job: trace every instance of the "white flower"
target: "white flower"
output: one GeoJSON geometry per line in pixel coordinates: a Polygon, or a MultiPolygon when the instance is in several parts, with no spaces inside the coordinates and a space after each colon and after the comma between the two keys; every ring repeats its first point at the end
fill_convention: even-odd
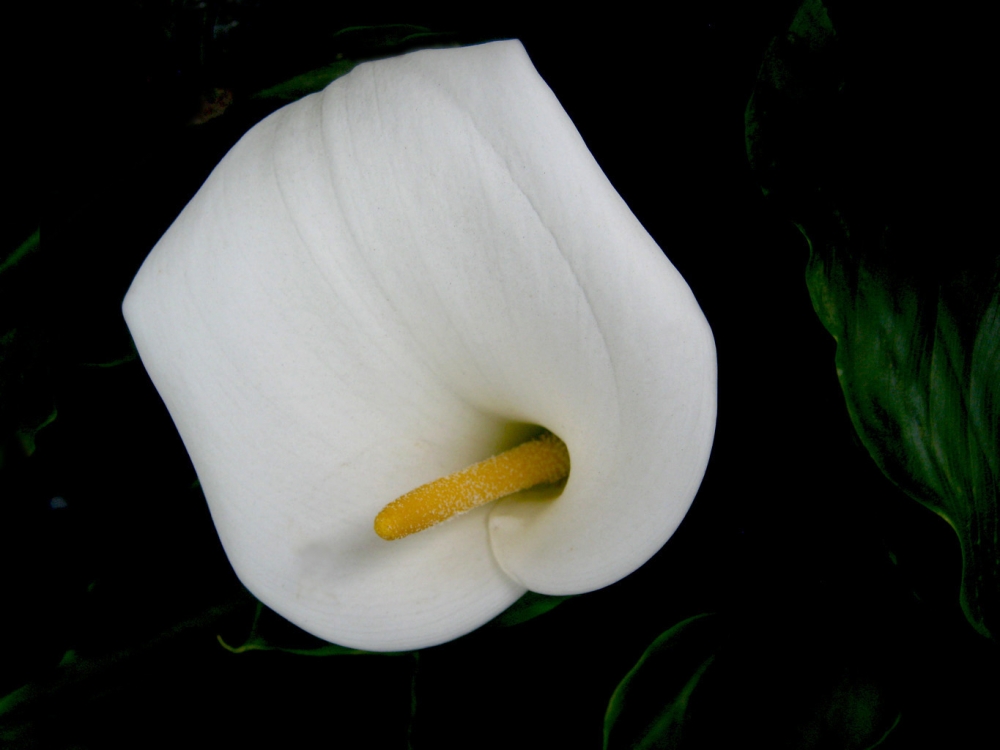
{"type": "Polygon", "coordinates": [[[519,41],[423,52],[361,65],[322,92],[283,108],[253,128],[226,156],[144,262],[123,304],[139,352],[190,453],[226,552],[241,580],[263,602],[308,631],[341,645],[374,650],[405,650],[448,641],[484,624],[528,590],[550,594],[578,594],[611,584],[639,567],[667,541],[691,504],[707,465],[716,417],[716,360],[712,333],[689,288],[611,186],[551,91],[537,74],[519,41]],[[386,542],[373,532],[373,518],[393,498],[506,448],[520,423],[544,426],[567,443],[573,465],[563,493],[553,501],[511,496],[398,541],[386,542]]]}

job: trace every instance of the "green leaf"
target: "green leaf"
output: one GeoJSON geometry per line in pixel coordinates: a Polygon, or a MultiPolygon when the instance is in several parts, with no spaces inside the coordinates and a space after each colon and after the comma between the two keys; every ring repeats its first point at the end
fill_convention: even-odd
{"type": "Polygon", "coordinates": [[[231,646],[221,635],[217,635],[217,639],[222,647],[235,655],[251,651],[279,651],[304,656],[330,656],[371,654],[387,656],[400,655],[396,652],[379,653],[350,648],[327,642],[315,637],[296,627],[258,601],[257,603],[249,634],[240,646],[231,646]]]}
{"type": "Polygon", "coordinates": [[[433,32],[428,27],[411,24],[385,24],[383,25],[362,25],[349,27],[339,30],[331,36],[339,42],[348,44],[356,48],[361,47],[367,49],[390,49],[411,44],[418,41],[424,43],[428,39],[440,41],[442,37],[449,37],[451,34],[433,32]]]}
{"type": "Polygon", "coordinates": [[[854,627],[838,621],[836,609],[795,612],[812,625],[802,629],[800,620],[778,611],[740,621],[708,613],[684,620],[658,637],[617,687],[610,701],[605,720],[605,750],[674,750],[739,747],[750,737],[767,738],[766,747],[825,748],[864,750],[880,744],[900,721],[900,692],[896,687],[898,668],[889,630],[877,627],[854,627]],[[826,616],[818,623],[813,616],[826,616]]]}
{"type": "Polygon", "coordinates": [[[60,662],[45,674],[0,698],[0,745],[22,740],[29,743],[24,747],[36,747],[32,740],[40,722],[50,721],[52,713],[64,705],[85,705],[96,697],[119,688],[129,670],[140,669],[165,649],[185,638],[194,637],[217,624],[241,605],[243,601],[241,597],[209,608],[195,616],[177,623],[151,638],[127,648],[92,654],[84,654],[72,649],[65,651],[60,662]]]}
{"type": "Polygon", "coordinates": [[[34,233],[30,236],[6,257],[0,263],[0,274],[12,268],[17,264],[25,257],[31,253],[37,251],[40,247],[40,230],[36,229],[34,233]]]}
{"type": "Polygon", "coordinates": [[[660,635],[650,646],[618,686],[612,696],[606,713],[604,727],[604,750],[627,748],[634,750],[679,748],[683,734],[688,703],[701,678],[712,663],[721,637],[719,619],[714,615],[702,614],[683,621],[660,635]]]}
{"type": "Polygon", "coordinates": [[[572,596],[550,596],[528,591],[506,610],[488,623],[487,627],[507,627],[523,623],[545,614],[564,602],[574,597],[572,596]]]}
{"type": "Polygon", "coordinates": [[[323,89],[333,81],[351,71],[358,62],[353,60],[339,60],[331,64],[301,74],[281,83],[263,90],[254,95],[253,99],[276,100],[284,102],[294,101],[306,95],[323,89]]]}
{"type": "Polygon", "coordinates": [[[334,62],[299,75],[254,94],[253,99],[289,102],[323,89],[336,79],[345,75],[361,62],[368,59],[401,53],[409,49],[452,43],[454,35],[446,32],[434,32],[425,27],[406,24],[391,24],[380,26],[358,26],[345,28],[332,35],[332,39],[343,51],[337,53],[334,62]]]}
{"type": "Polygon", "coordinates": [[[40,230],[35,230],[29,237],[0,261],[0,374],[0,469],[3,465],[5,444],[19,446],[24,455],[31,456],[36,450],[35,435],[55,420],[57,413],[51,390],[50,355],[47,332],[42,322],[45,316],[35,309],[45,303],[32,293],[31,282],[26,284],[23,273],[7,273],[16,267],[28,256],[40,250],[40,230]]]}
{"type": "Polygon", "coordinates": [[[115,359],[101,362],[85,362],[81,363],[81,367],[105,369],[115,368],[125,364],[138,361],[139,358],[133,342],[130,341],[131,349],[128,353],[115,359]]]}
{"type": "Polygon", "coordinates": [[[1000,289],[1000,266],[982,271],[986,284],[953,280],[931,285],[903,278],[891,267],[866,260],[850,263],[833,248],[811,253],[807,279],[817,312],[838,343],[836,365],[853,424],[870,454],[885,474],[909,494],[945,519],[959,536],[963,555],[962,606],[970,622],[985,636],[1000,634],[1000,547],[998,543],[998,494],[1000,483],[1000,290],[984,299],[984,291],[1000,289]]]}
{"type": "Polygon", "coordinates": [[[18,446],[25,456],[30,456],[36,451],[36,434],[55,421],[58,413],[52,393],[51,372],[48,343],[44,331],[35,326],[29,325],[10,329],[0,335],[0,452],[8,439],[18,446]]]}
{"type": "Polygon", "coordinates": [[[16,431],[16,435],[26,456],[31,456],[37,448],[35,439],[38,432],[55,421],[58,415],[58,411],[54,406],[50,413],[33,425],[22,427],[16,431]]]}
{"type": "Polygon", "coordinates": [[[786,35],[775,39],[767,53],[745,117],[748,157],[765,193],[800,229],[810,246],[806,280],[815,312],[837,343],[836,368],[852,423],[868,452],[889,480],[951,524],[961,543],[963,566],[960,601],[968,620],[981,634],[995,638],[1000,631],[1000,437],[1000,254],[963,239],[959,218],[974,209],[963,204],[953,209],[942,197],[924,198],[920,177],[929,169],[918,154],[897,145],[909,132],[936,132],[925,102],[917,114],[882,104],[869,82],[906,69],[904,34],[895,31],[895,18],[872,20],[861,6],[857,28],[836,26],[821,0],[805,1],[786,35]],[[932,221],[937,214],[946,242],[938,241],[932,221]]]}

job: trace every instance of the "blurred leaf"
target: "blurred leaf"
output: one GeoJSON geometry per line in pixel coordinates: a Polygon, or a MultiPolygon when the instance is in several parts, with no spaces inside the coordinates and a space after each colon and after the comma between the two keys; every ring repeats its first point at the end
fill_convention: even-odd
{"type": "Polygon", "coordinates": [[[545,614],[573,596],[550,596],[528,591],[505,611],[488,623],[487,627],[509,627],[523,623],[545,614]]]}
{"type": "Polygon", "coordinates": [[[0,326],[0,459],[5,441],[13,439],[27,456],[35,452],[35,434],[54,421],[57,414],[51,387],[44,315],[39,314],[37,306],[44,304],[21,272],[9,274],[24,258],[40,249],[40,229],[36,231],[0,262],[0,326]]]}
{"type": "Polygon", "coordinates": [[[606,713],[604,727],[604,749],[629,748],[633,750],[648,750],[680,747],[688,702],[700,679],[712,663],[721,637],[719,619],[714,615],[702,614],[683,621],[662,634],[650,646],[618,686],[612,696],[606,713]]]}
{"type": "Polygon", "coordinates": [[[57,411],[52,394],[50,367],[44,331],[33,325],[11,328],[0,336],[0,449],[6,440],[13,438],[26,456],[30,456],[35,450],[35,435],[57,418],[57,411]]]}
{"type": "Polygon", "coordinates": [[[52,714],[57,714],[62,702],[75,703],[85,702],[119,684],[128,670],[141,668],[144,661],[163,649],[168,648],[180,638],[191,636],[214,625],[238,607],[243,602],[242,597],[208,609],[196,616],[178,623],[152,638],[131,648],[101,654],[83,655],[72,649],[66,651],[58,665],[45,675],[0,698],[0,740],[6,745],[17,740],[27,740],[25,747],[35,747],[31,740],[37,722],[51,721],[52,714]]]}
{"type": "Polygon", "coordinates": [[[23,243],[0,262],[0,274],[12,268],[26,256],[40,248],[40,230],[36,229],[34,233],[26,239],[23,243]]]}
{"type": "Polygon", "coordinates": [[[686,619],[658,637],[618,686],[609,704],[605,720],[605,749],[658,750],[735,747],[749,744],[749,738],[767,738],[766,746],[816,750],[864,750],[880,744],[900,721],[899,692],[895,686],[897,668],[882,629],[866,627],[856,632],[833,619],[802,630],[797,619],[776,612],[770,617],[742,623],[709,613],[686,619]]]}
{"type": "Polygon", "coordinates": [[[910,68],[907,47],[914,35],[896,29],[906,16],[879,17],[867,6],[805,0],[787,34],[774,40],[767,52],[746,115],[747,154],[764,191],[800,229],[810,245],[806,279],[815,312],[837,343],[836,367],[850,417],[861,441],[884,474],[911,496],[945,519],[959,536],[963,558],[961,605],[968,619],[981,634],[995,638],[1000,629],[1000,528],[1000,254],[979,242],[962,240],[961,223],[973,206],[948,203],[946,196],[927,193],[942,180],[924,142],[928,133],[944,137],[935,119],[961,119],[953,112],[938,114],[926,103],[893,103],[873,82],[895,81],[901,70],[919,78],[910,68]]]}
{"type": "Polygon", "coordinates": [[[304,656],[328,656],[373,654],[378,655],[398,655],[398,652],[373,652],[345,647],[324,641],[296,627],[258,601],[257,603],[249,635],[240,646],[230,646],[221,635],[216,635],[220,645],[231,653],[238,654],[250,651],[279,651],[304,656]]]}
{"type": "Polygon", "coordinates": [[[23,427],[17,430],[16,434],[26,456],[30,456],[35,452],[36,448],[35,436],[41,430],[55,421],[58,415],[58,411],[54,406],[51,412],[35,425],[23,427]]]}

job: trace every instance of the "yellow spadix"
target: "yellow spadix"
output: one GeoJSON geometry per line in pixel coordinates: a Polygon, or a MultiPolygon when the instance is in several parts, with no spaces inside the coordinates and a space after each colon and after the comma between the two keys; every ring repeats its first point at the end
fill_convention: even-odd
{"type": "Polygon", "coordinates": [[[555,435],[546,434],[452,474],[421,486],[403,495],[387,505],[375,518],[374,527],[377,534],[385,540],[395,540],[426,529],[455,515],[522,490],[541,484],[558,482],[568,477],[570,466],[569,454],[565,443],[555,435]]]}

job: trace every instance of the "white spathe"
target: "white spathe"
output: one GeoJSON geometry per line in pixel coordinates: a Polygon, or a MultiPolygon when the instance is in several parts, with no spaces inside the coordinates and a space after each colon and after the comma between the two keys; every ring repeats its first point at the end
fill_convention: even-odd
{"type": "Polygon", "coordinates": [[[501,612],[528,589],[547,594],[578,594],[613,583],[645,563],[672,535],[694,498],[708,462],[716,420],[716,356],[711,330],[687,285],[609,183],[571,122],[517,40],[456,49],[429,50],[364,64],[326,89],[279,110],[252,129],[225,157],[144,262],[124,301],[125,316],[141,357],[190,453],[227,554],[241,580],[264,603],[306,630],[341,645],[372,650],[405,650],[437,644],[469,632],[501,612]],[[573,467],[564,491],[554,502],[508,498],[399,541],[385,542],[372,531],[376,513],[397,496],[495,453],[512,423],[539,424],[560,436],[569,447],[573,467]]]}

